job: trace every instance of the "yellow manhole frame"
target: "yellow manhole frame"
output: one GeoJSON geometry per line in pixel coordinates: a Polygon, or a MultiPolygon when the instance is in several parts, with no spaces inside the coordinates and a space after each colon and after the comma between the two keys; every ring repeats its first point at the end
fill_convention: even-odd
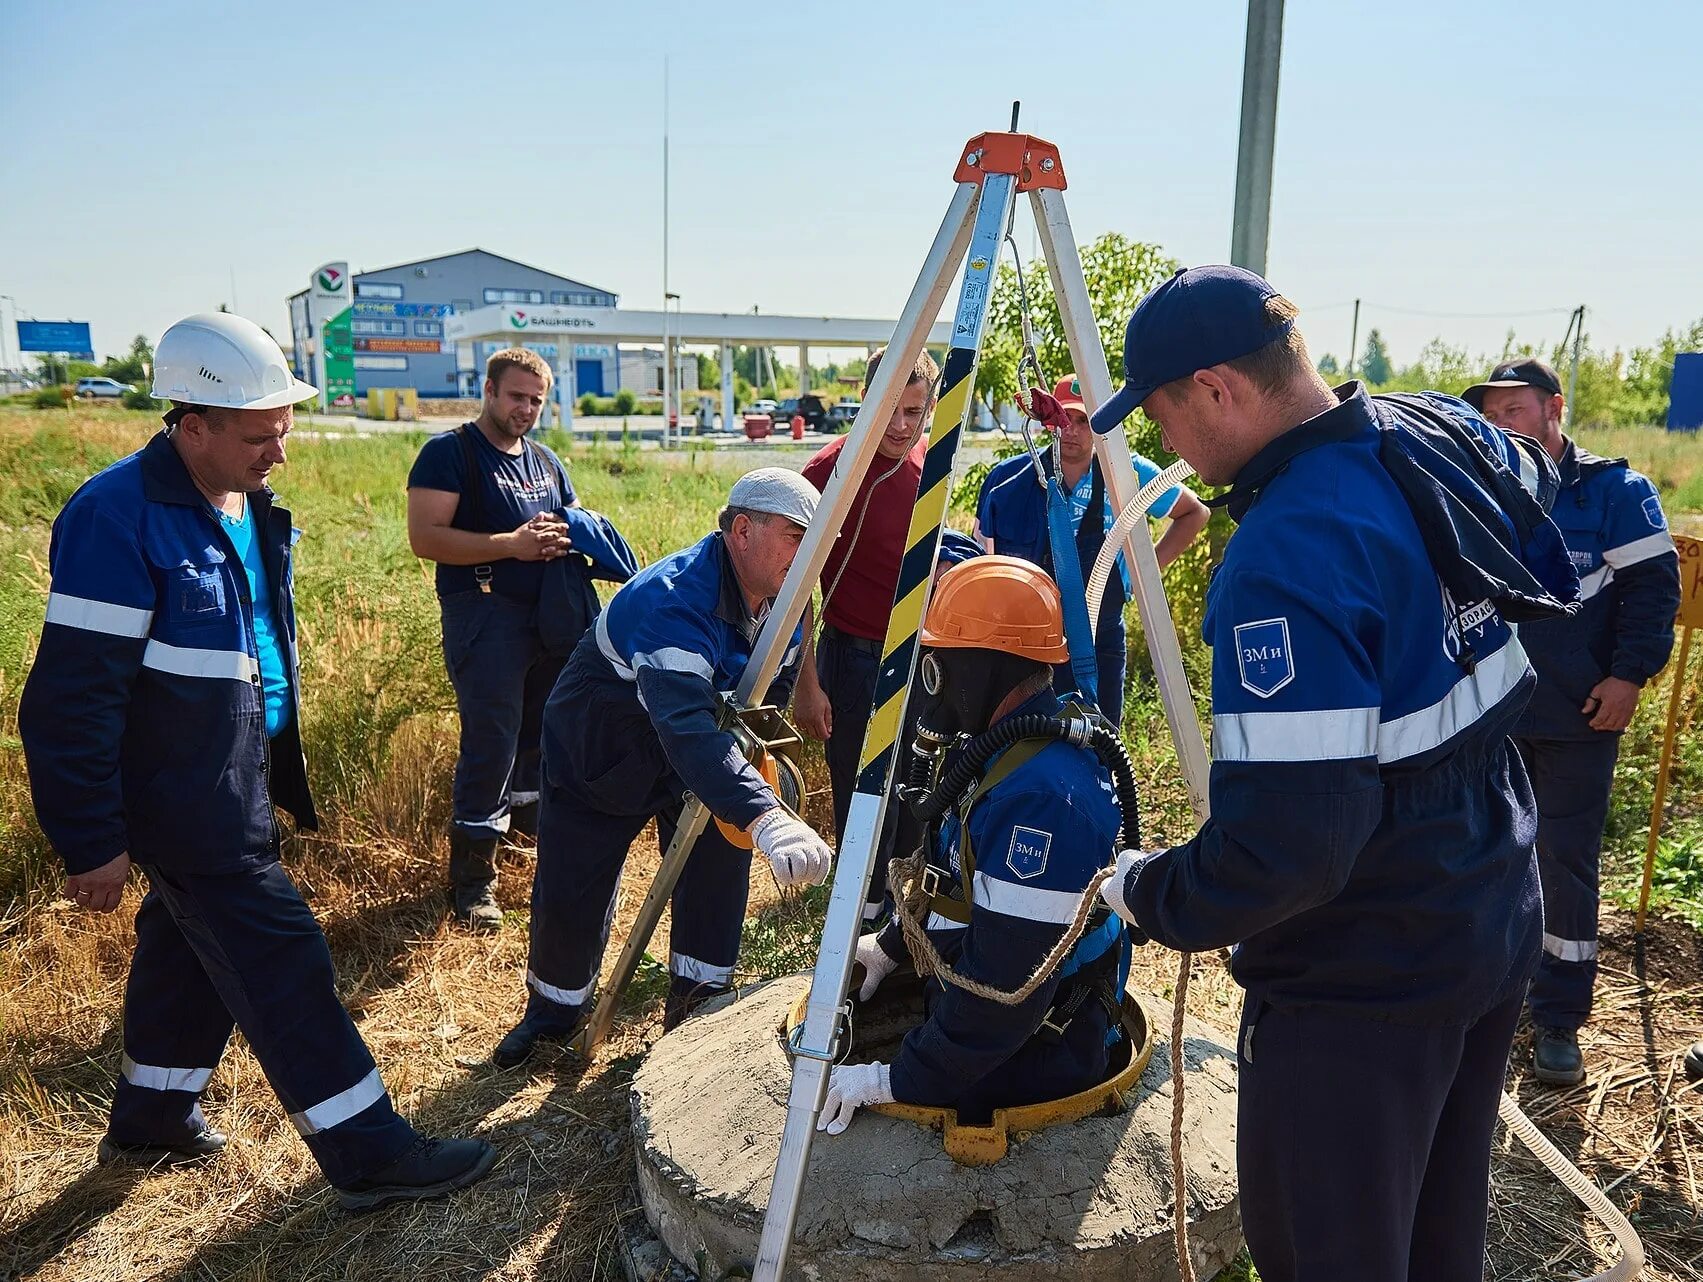
{"type": "MultiPolygon", "coordinates": [[[[1013,1135],[1019,1141],[1046,1127],[1074,1122],[1107,1110],[1122,1111],[1126,1095],[1133,1090],[1150,1061],[1154,1046],[1153,1033],[1143,1007],[1126,992],[1122,997],[1121,1022],[1133,1051],[1129,1064],[1114,1076],[1088,1089],[1060,1099],[994,1110],[989,1125],[960,1124],[955,1109],[896,1103],[872,1105],[874,1111],[940,1131],[945,1152],[959,1165],[978,1166],[996,1163],[1006,1155],[1013,1135]]],[[[804,1020],[808,994],[801,994],[791,1009],[784,1029],[788,1043],[804,1020]]]]}

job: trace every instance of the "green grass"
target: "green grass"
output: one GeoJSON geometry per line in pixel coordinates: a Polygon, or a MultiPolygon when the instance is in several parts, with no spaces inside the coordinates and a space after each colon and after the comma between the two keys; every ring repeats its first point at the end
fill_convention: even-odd
{"type": "MultiPolygon", "coordinates": [[[[405,478],[425,433],[294,441],[276,486],[303,534],[297,550],[308,756],[323,809],[333,816],[349,808],[383,768],[399,729],[414,716],[448,715],[454,702],[438,656],[439,634],[431,567],[414,558],[405,541],[405,478]]],[[[46,587],[48,529],[54,516],[86,476],[143,444],[158,424],[153,415],[104,409],[52,414],[0,408],[0,615],[0,882],[0,897],[16,892],[25,880],[58,875],[31,817],[15,731],[16,700],[40,630],[46,587]]],[[[609,514],[647,561],[695,541],[710,528],[732,478],[750,464],[745,457],[712,451],[666,456],[619,445],[569,447],[557,436],[583,503],[609,514]]],[[[1605,881],[1611,896],[1622,897],[1641,864],[1666,691],[1665,678],[1652,685],[1624,742],[1605,854],[1605,881]]],[[[1143,823],[1151,834],[1181,840],[1190,822],[1172,754],[1137,623],[1132,620],[1132,678],[1125,728],[1139,770],[1150,780],[1143,823]]],[[[1693,870],[1703,834],[1703,733],[1693,731],[1680,737],[1661,856],[1660,903],[1703,925],[1693,870]]],[[[1649,428],[1588,432],[1581,440],[1596,452],[1625,455],[1654,478],[1673,512],[1703,511],[1703,440],[1649,428]]],[[[1204,538],[1167,576],[1189,672],[1204,715],[1209,706],[1209,656],[1197,634],[1212,551],[1204,538]]],[[[748,940],[748,948],[791,958],[802,943],[789,937],[748,940]]]]}

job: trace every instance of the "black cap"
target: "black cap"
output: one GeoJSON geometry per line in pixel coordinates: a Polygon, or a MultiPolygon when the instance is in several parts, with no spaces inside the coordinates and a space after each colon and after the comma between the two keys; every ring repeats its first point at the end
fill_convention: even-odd
{"type": "Polygon", "coordinates": [[[1556,371],[1546,362],[1533,358],[1499,363],[1487,380],[1466,389],[1461,397],[1482,413],[1484,393],[1487,389],[1528,386],[1550,395],[1561,394],[1562,389],[1556,371]]]}

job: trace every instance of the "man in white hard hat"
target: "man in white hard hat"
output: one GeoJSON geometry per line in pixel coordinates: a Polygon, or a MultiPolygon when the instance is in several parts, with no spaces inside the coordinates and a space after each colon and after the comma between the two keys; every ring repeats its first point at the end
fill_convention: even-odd
{"type": "Polygon", "coordinates": [[[427,1140],[396,1114],[373,1059],[337,996],[331,952],[310,910],[280,864],[276,804],[309,829],[316,825],[302,750],[289,513],[275,503],[267,478],[283,462],[295,404],[318,394],[291,375],[276,343],[259,326],[230,314],[203,314],[172,325],[156,347],[153,395],[171,401],[165,432],[81,486],[52,528],[50,591],[42,640],[21,699],[19,721],[38,819],[67,868],[66,895],[88,911],[117,909],[134,862],[149,885],[135,918],[137,941],[126,992],[121,1069],[100,1160],[157,1163],[212,1158],[227,1144],[199,1104],[234,1027],[240,1027],[282,1103],[345,1208],[356,1210],[447,1193],[483,1177],[496,1155],[483,1140],[427,1140]]]}
{"type": "MultiPolygon", "coordinates": [[[[596,982],[611,923],[618,884],[629,846],[654,816],[665,849],[689,789],[727,828],[750,838],[742,849],[711,824],[696,841],[673,895],[666,1028],[678,1023],[698,1005],[731,986],[747,899],[751,845],[763,851],[782,887],[824,881],[831,861],[831,848],[812,828],[782,806],[774,789],[743,756],[721,718],[724,694],[738,687],[758,632],[790,568],[818,502],[818,492],[802,476],[783,468],[759,468],[736,481],[713,534],[643,569],[620,589],[572,654],[545,708],[538,856],[532,893],[526,1013],[492,1053],[499,1068],[521,1064],[541,1041],[563,1041],[575,1034],[596,982]]],[[[765,702],[785,707],[795,679],[803,629],[797,626],[765,702]]]]}

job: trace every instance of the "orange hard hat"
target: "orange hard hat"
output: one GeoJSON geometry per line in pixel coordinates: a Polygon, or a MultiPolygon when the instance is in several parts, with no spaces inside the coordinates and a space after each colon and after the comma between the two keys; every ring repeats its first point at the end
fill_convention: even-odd
{"type": "Polygon", "coordinates": [[[950,568],[938,581],[919,635],[922,645],[940,648],[967,648],[997,650],[1050,665],[1068,661],[1060,591],[1052,577],[1033,563],[1011,556],[981,555],[950,568]]]}

